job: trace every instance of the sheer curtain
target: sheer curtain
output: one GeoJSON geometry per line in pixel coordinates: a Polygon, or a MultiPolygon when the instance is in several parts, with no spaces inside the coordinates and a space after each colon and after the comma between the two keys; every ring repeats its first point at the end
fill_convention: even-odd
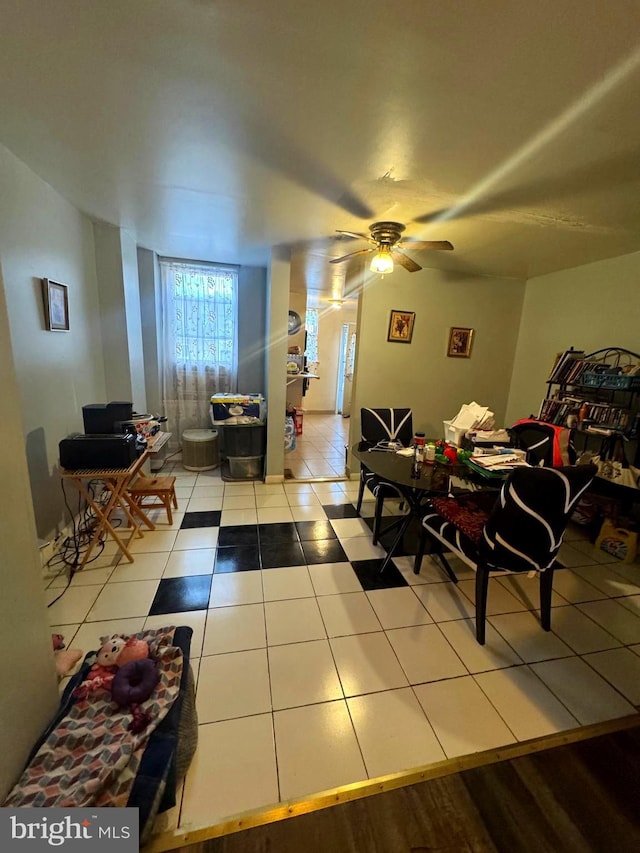
{"type": "Polygon", "coordinates": [[[236,268],[160,259],[162,289],[162,322],[163,330],[161,355],[164,411],[168,419],[169,430],[173,432],[178,443],[184,429],[203,428],[210,425],[210,398],[213,394],[235,391],[237,382],[237,306],[238,276],[236,268]]]}

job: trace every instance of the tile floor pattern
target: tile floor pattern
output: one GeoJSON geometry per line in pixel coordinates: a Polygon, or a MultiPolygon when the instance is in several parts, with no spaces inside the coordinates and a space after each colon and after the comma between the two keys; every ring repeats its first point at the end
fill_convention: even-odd
{"type": "MultiPolygon", "coordinates": [[[[135,563],[119,562],[112,541],[94,563],[76,575],[70,588],[49,610],[52,628],[64,635],[69,648],[95,649],[101,635],[183,623],[193,628],[192,663],[197,680],[200,744],[170,821],[183,828],[211,824],[240,811],[433,762],[632,713],[640,702],[640,565],[611,564],[586,541],[579,528],[568,532],[561,556],[569,568],[556,572],[551,633],[542,632],[537,619],[537,581],[518,576],[490,580],[487,643],[483,648],[474,641],[473,575],[462,563],[455,566],[461,580],[456,588],[428,558],[419,577],[412,574],[410,554],[397,557],[382,578],[378,572],[385,548],[372,545],[369,526],[374,504],[366,501],[361,520],[354,512],[358,481],[273,485],[222,482],[218,471],[195,474],[174,465],[180,509],[169,527],[163,512],[153,513],[159,527],[134,543],[135,563]]],[[[64,576],[51,580],[46,593],[50,602],[66,584],[64,576]]]]}
{"type": "Polygon", "coordinates": [[[307,479],[323,477],[343,477],[345,473],[345,447],[348,443],[350,420],[339,415],[303,413],[303,434],[296,437],[296,449],[285,454],[285,464],[287,475],[295,479],[307,479]]]}

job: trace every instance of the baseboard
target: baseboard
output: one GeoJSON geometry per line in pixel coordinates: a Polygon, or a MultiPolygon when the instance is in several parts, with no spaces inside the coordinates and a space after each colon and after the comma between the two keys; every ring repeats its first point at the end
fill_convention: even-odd
{"type": "MultiPolygon", "coordinates": [[[[74,527],[74,523],[70,522],[56,534],[54,538],[44,544],[39,550],[40,554],[42,575],[45,579],[50,578],[57,575],[60,570],[60,566],[51,567],[46,564],[61,551],[63,544],[67,538],[73,536],[74,527]]],[[[83,513],[79,513],[74,520],[76,528],[83,513]]]]}
{"type": "Polygon", "coordinates": [[[276,475],[266,475],[264,479],[264,484],[278,484],[284,482],[285,479],[284,474],[280,474],[276,475]]]}

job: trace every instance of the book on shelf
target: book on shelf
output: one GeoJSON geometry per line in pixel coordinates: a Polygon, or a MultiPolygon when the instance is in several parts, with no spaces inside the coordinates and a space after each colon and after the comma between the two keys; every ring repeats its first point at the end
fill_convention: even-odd
{"type": "Polygon", "coordinates": [[[548,379],[549,382],[560,383],[566,382],[566,377],[576,365],[575,362],[582,361],[586,351],[570,349],[564,351],[556,360],[548,379]]]}
{"type": "Polygon", "coordinates": [[[569,415],[577,415],[586,405],[586,409],[582,413],[584,421],[593,424],[604,425],[615,430],[623,430],[627,427],[629,420],[629,413],[626,409],[604,402],[586,400],[582,398],[568,395],[562,397],[556,396],[544,400],[540,409],[539,420],[556,425],[565,425],[569,415]]]}

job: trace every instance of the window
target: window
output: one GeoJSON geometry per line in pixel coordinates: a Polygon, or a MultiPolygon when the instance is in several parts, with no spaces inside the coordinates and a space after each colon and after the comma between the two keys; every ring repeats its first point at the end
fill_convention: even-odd
{"type": "Polygon", "coordinates": [[[169,421],[169,429],[180,436],[185,429],[206,427],[210,422],[210,399],[213,394],[237,391],[237,342],[238,274],[236,268],[209,264],[160,259],[162,289],[162,318],[163,332],[161,353],[164,409],[169,421]]]}
{"type": "Polygon", "coordinates": [[[162,260],[161,267],[167,310],[164,321],[171,326],[172,354],[177,364],[194,365],[212,365],[234,374],[237,345],[237,269],[201,264],[192,264],[162,260]]]}
{"type": "Polygon", "coordinates": [[[307,359],[307,364],[313,363],[316,364],[319,362],[318,345],[319,310],[315,308],[307,308],[305,317],[306,339],[306,344],[305,355],[307,359]]]}

